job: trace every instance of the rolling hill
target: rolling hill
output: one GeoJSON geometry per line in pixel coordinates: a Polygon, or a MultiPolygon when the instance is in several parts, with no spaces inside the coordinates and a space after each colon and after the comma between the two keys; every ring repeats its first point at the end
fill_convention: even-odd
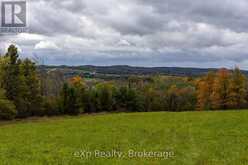
{"type": "MultiPolygon", "coordinates": [[[[164,75],[181,76],[200,76],[205,74],[209,72],[210,71],[215,71],[218,69],[214,68],[205,69],[201,68],[190,68],[170,67],[134,67],[125,65],[109,66],[98,66],[87,65],[83,66],[41,66],[38,68],[45,70],[59,70],[65,73],[66,76],[74,76],[80,74],[85,74],[91,76],[108,75],[115,76],[119,77],[118,76],[139,75],[153,75],[160,74],[164,75]]],[[[241,71],[246,75],[248,75],[248,71],[241,71]]]]}

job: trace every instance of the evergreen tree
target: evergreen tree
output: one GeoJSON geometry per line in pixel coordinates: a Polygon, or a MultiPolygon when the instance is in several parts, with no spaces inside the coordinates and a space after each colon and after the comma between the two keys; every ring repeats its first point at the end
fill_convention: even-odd
{"type": "Polygon", "coordinates": [[[9,57],[1,56],[0,57],[0,87],[3,87],[4,83],[4,77],[6,70],[7,66],[10,62],[10,58],[9,57]]]}
{"type": "Polygon", "coordinates": [[[127,87],[120,87],[120,89],[116,92],[115,97],[116,102],[117,106],[117,109],[125,110],[133,112],[139,112],[144,111],[144,99],[139,92],[135,89],[127,87]]]}
{"type": "Polygon", "coordinates": [[[60,108],[62,113],[65,114],[72,115],[76,115],[80,113],[80,107],[77,100],[78,100],[78,97],[76,93],[76,89],[75,88],[70,86],[66,83],[65,83],[62,90],[61,94],[60,103],[60,108]]]}
{"type": "Polygon", "coordinates": [[[108,83],[103,83],[105,84],[99,84],[97,87],[97,91],[98,91],[100,107],[99,107],[101,111],[112,111],[113,109],[114,102],[113,93],[113,85],[108,83]]]}
{"type": "Polygon", "coordinates": [[[20,78],[19,73],[20,75],[20,69],[18,59],[18,52],[17,48],[13,45],[10,45],[9,49],[8,47],[8,52],[6,53],[5,58],[9,58],[9,62],[4,68],[5,72],[3,74],[3,86],[6,91],[6,95],[8,99],[15,101],[18,99],[19,89],[20,78]]]}
{"type": "Polygon", "coordinates": [[[6,95],[9,100],[13,101],[17,109],[18,115],[18,117],[26,117],[34,115],[41,115],[42,99],[40,93],[40,85],[39,80],[36,69],[35,63],[27,59],[23,61],[19,59],[18,51],[16,47],[12,44],[8,49],[8,51],[4,57],[9,62],[3,67],[4,71],[2,74],[2,85],[3,87],[6,91],[6,95]]]}
{"type": "Polygon", "coordinates": [[[17,109],[17,116],[20,117],[25,117],[31,115],[29,114],[27,105],[26,96],[28,89],[25,83],[25,78],[21,71],[20,65],[22,64],[21,60],[17,58],[19,57],[17,48],[13,45],[9,45],[11,46],[8,49],[8,51],[4,57],[9,59],[9,63],[4,67],[4,72],[2,78],[3,78],[2,82],[3,88],[4,88],[6,92],[6,96],[9,100],[13,101],[17,109]]]}
{"type": "Polygon", "coordinates": [[[36,69],[35,63],[28,59],[25,59],[21,65],[24,78],[24,80],[25,86],[29,89],[25,91],[25,89],[23,89],[24,91],[25,94],[26,92],[26,97],[28,111],[31,112],[31,115],[41,115],[43,114],[42,109],[42,100],[40,88],[40,83],[38,75],[36,69]]]}

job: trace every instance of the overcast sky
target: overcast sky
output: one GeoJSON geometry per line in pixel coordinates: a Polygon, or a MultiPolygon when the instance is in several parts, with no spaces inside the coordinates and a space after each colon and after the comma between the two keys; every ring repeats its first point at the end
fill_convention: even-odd
{"type": "Polygon", "coordinates": [[[28,57],[37,56],[44,60],[45,64],[52,64],[59,65],[63,64],[72,65],[83,65],[87,64],[98,65],[122,65],[145,66],[168,66],[191,67],[227,67],[231,68],[237,65],[244,69],[248,69],[248,0],[138,0],[28,0],[28,15],[30,32],[16,35],[0,35],[0,52],[3,53],[7,46],[11,43],[15,43],[20,49],[21,57],[28,57]]]}

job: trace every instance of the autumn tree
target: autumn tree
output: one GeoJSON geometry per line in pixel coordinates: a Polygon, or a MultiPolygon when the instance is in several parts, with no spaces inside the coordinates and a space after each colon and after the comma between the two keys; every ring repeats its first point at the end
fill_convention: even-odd
{"type": "Polygon", "coordinates": [[[213,88],[215,80],[215,74],[213,72],[209,72],[208,74],[199,80],[198,81],[196,84],[197,84],[197,109],[200,110],[209,110],[213,108],[212,101],[211,102],[211,97],[213,92],[213,88]]]}
{"type": "Polygon", "coordinates": [[[230,92],[230,80],[231,76],[229,71],[226,69],[221,69],[217,72],[216,77],[213,86],[213,90],[212,94],[211,99],[212,104],[215,109],[225,109],[229,108],[230,92]]]}
{"type": "Polygon", "coordinates": [[[163,111],[164,109],[164,105],[161,103],[163,102],[162,97],[162,92],[161,92],[158,90],[157,90],[153,87],[149,85],[146,85],[143,90],[144,102],[144,108],[146,112],[153,111],[163,111]]]}
{"type": "Polygon", "coordinates": [[[130,76],[128,79],[128,84],[129,88],[142,88],[143,87],[143,83],[142,79],[136,76],[130,76]]]}
{"type": "Polygon", "coordinates": [[[166,91],[164,99],[165,103],[166,110],[171,111],[179,111],[178,96],[177,92],[177,88],[176,85],[173,85],[166,91]]]}
{"type": "Polygon", "coordinates": [[[76,97],[77,104],[80,110],[80,113],[85,111],[87,107],[86,107],[88,103],[87,104],[88,99],[87,96],[88,98],[87,91],[87,86],[83,78],[79,76],[76,76],[72,78],[69,81],[70,85],[74,88],[75,88],[76,95],[77,99],[76,97]]]}
{"type": "Polygon", "coordinates": [[[196,91],[195,87],[190,86],[186,86],[188,87],[185,87],[178,89],[177,94],[178,92],[179,100],[178,98],[179,110],[182,111],[191,111],[196,109],[197,99],[196,91]]]}
{"type": "Polygon", "coordinates": [[[172,85],[165,93],[164,97],[165,109],[168,111],[186,111],[193,110],[195,109],[196,99],[195,89],[194,88],[189,86],[187,87],[180,87],[180,88],[175,85],[172,85]]]}

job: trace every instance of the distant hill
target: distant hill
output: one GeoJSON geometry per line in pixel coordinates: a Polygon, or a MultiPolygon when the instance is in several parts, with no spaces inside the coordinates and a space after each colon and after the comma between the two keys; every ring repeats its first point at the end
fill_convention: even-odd
{"type": "MultiPolygon", "coordinates": [[[[113,75],[117,75],[121,76],[130,75],[151,75],[160,74],[164,75],[183,76],[198,76],[203,75],[209,72],[210,71],[215,71],[218,69],[214,68],[205,69],[201,68],[191,68],[171,67],[134,67],[125,65],[107,66],[98,66],[87,65],[83,66],[41,66],[39,67],[48,70],[54,70],[58,69],[59,70],[65,72],[65,74],[73,74],[71,75],[78,74],[91,74],[93,75],[97,74],[106,75],[104,74],[113,75]]],[[[248,76],[248,71],[242,71],[244,74],[248,76]]]]}

